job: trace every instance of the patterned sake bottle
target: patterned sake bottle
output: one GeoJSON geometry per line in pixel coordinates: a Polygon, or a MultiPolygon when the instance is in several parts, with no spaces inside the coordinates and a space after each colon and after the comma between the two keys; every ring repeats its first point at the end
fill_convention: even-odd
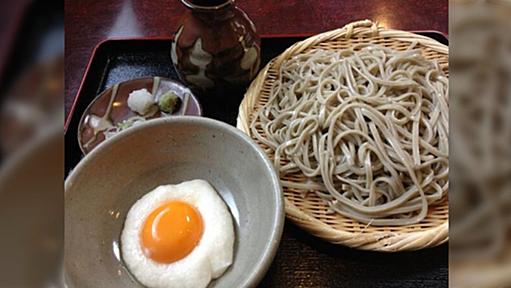
{"type": "Polygon", "coordinates": [[[260,60],[260,40],[256,32],[255,26],[245,13],[235,5],[233,0],[180,0],[188,9],[180,21],[172,43],[171,54],[172,61],[181,79],[190,85],[205,90],[216,88],[233,87],[241,87],[247,85],[255,76],[258,71],[260,60]]]}

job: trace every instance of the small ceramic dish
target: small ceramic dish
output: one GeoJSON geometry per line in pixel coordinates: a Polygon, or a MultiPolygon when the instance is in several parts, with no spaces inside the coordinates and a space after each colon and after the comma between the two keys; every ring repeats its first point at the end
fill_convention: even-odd
{"type": "Polygon", "coordinates": [[[144,118],[149,119],[162,118],[160,117],[183,115],[200,116],[202,112],[201,107],[198,100],[186,86],[170,79],[159,77],[151,77],[134,79],[119,83],[107,89],[98,95],[88,106],[82,116],[78,128],[78,143],[83,154],[87,154],[99,144],[106,139],[105,131],[110,127],[115,126],[123,121],[139,115],[128,107],[127,100],[132,91],[145,88],[155,97],[156,102],[158,102],[159,97],[169,91],[173,91],[181,100],[181,104],[178,109],[171,114],[164,113],[158,110],[155,114],[144,118]]]}
{"type": "Polygon", "coordinates": [[[270,265],[278,247],[284,223],[283,198],[280,183],[272,164],[259,146],[239,130],[227,124],[207,118],[186,116],[162,118],[148,121],[121,132],[99,145],[80,162],[68,177],[65,184],[65,277],[67,287],[101,287],[120,288],[143,287],[135,281],[123,263],[119,240],[126,214],[134,203],[146,193],[163,184],[177,183],[193,179],[204,179],[210,182],[230,209],[235,227],[234,259],[230,268],[219,278],[211,282],[208,287],[254,287],[263,277],[270,265]]]}

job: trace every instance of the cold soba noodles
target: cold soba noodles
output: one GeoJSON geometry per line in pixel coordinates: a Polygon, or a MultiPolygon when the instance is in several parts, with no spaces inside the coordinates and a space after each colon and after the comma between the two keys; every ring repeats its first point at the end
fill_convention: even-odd
{"type": "Polygon", "coordinates": [[[448,121],[448,80],[437,63],[426,60],[413,43],[405,52],[374,45],[360,46],[338,51],[315,49],[296,56],[282,63],[272,87],[268,102],[260,109],[251,123],[251,131],[258,140],[268,146],[274,154],[274,163],[282,179],[300,172],[307,177],[307,181],[300,183],[283,180],[283,186],[313,192],[327,202],[332,211],[371,225],[406,225],[420,222],[426,217],[429,204],[439,201],[448,192],[448,121]]]}

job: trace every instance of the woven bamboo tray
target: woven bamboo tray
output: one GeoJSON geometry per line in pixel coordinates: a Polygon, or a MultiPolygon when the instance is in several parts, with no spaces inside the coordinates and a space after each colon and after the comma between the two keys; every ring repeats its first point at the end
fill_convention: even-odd
{"type": "MultiPolygon", "coordinates": [[[[314,193],[306,193],[305,198],[303,191],[284,187],[285,209],[287,217],[301,227],[316,236],[335,244],[340,244],[361,249],[390,252],[408,250],[415,250],[438,245],[448,240],[448,202],[447,195],[441,202],[429,207],[427,218],[417,224],[405,226],[375,227],[335,214],[328,213],[328,206],[314,193]]],[[[431,60],[436,59],[448,77],[448,47],[430,38],[412,33],[384,28],[369,20],[364,20],[351,23],[341,28],[314,36],[293,45],[269,63],[259,74],[248,89],[240,106],[237,122],[237,127],[252,137],[249,126],[258,109],[267,102],[271,87],[277,76],[277,72],[283,61],[293,56],[315,48],[329,49],[333,50],[347,48],[356,44],[370,43],[377,44],[399,50],[404,50],[413,42],[417,42],[417,47],[421,49],[424,57],[431,60]]],[[[296,174],[284,180],[290,181],[301,182],[305,180],[305,175],[296,174]]],[[[273,159],[273,153],[263,144],[259,142],[260,146],[267,151],[269,157],[273,159]]]]}

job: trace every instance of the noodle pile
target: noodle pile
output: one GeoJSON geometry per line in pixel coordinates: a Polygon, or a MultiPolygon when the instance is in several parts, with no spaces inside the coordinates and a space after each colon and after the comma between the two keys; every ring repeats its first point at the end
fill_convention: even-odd
{"type": "Polygon", "coordinates": [[[427,61],[413,43],[405,52],[374,45],[360,46],[338,51],[316,49],[297,55],[282,63],[267,102],[257,113],[251,123],[251,134],[268,147],[274,156],[274,163],[282,180],[301,173],[307,177],[307,182],[282,181],[283,186],[304,191],[313,191],[327,203],[332,211],[370,225],[406,225],[420,222],[426,217],[429,204],[441,199],[448,190],[448,121],[448,82],[437,63],[427,61]]]}

